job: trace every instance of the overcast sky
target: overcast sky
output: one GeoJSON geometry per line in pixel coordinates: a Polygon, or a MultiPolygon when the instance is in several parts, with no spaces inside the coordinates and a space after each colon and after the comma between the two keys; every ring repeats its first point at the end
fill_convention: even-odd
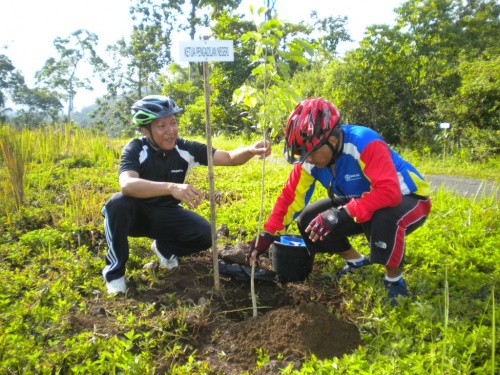
{"type": "MultiPolygon", "coordinates": [[[[8,56],[16,68],[22,71],[29,86],[33,87],[35,73],[42,68],[48,58],[57,56],[52,43],[56,37],[65,38],[78,29],[85,29],[98,35],[99,39],[99,50],[104,51],[105,46],[115,43],[122,36],[128,38],[132,25],[128,9],[133,2],[126,0],[87,0],[83,1],[65,0],[16,0],[3,2],[0,13],[0,53],[8,56]]],[[[294,22],[307,21],[312,10],[316,10],[320,18],[331,16],[336,17],[348,16],[348,31],[356,43],[343,45],[342,49],[354,48],[362,38],[366,27],[375,24],[393,24],[395,19],[394,9],[404,2],[400,0],[277,0],[276,7],[279,18],[294,22]]],[[[75,98],[75,107],[79,110],[84,106],[92,104],[95,96],[102,94],[102,88],[97,85],[94,92],[79,92],[75,98]]],[[[241,13],[248,14],[250,3],[256,8],[264,5],[264,1],[254,0],[243,0],[240,9],[241,13]]],[[[187,36],[179,35],[179,39],[188,40],[187,36]]]]}

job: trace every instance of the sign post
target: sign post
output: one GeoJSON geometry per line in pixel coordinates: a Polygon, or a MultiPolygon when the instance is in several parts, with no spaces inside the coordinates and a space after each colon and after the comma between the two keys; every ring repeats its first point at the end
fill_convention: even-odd
{"type": "Polygon", "coordinates": [[[206,62],[210,61],[227,62],[234,61],[234,55],[233,40],[206,40],[202,41],[184,41],[179,43],[180,51],[180,60],[184,62],[206,62]]]}
{"type": "Polygon", "coordinates": [[[212,241],[214,284],[216,290],[220,291],[220,285],[218,263],[217,240],[216,230],[214,188],[213,157],[213,151],[211,139],[212,131],[210,120],[210,97],[209,76],[208,61],[217,61],[221,62],[228,61],[234,61],[233,40],[210,40],[206,39],[202,41],[190,41],[180,42],[180,60],[186,62],[203,62],[203,67],[205,106],[206,132],[209,181],[210,191],[210,207],[211,219],[212,241]]]}
{"type": "Polygon", "coordinates": [[[444,130],[443,141],[443,162],[447,161],[446,160],[446,155],[447,137],[448,136],[447,131],[450,127],[450,123],[444,122],[446,123],[440,123],[440,126],[439,124],[440,129],[444,130]]]}

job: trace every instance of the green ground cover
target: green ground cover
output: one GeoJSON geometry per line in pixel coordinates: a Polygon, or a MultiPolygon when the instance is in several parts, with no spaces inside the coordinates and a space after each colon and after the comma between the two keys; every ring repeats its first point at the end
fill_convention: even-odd
{"type": "MultiPolygon", "coordinates": [[[[105,295],[101,273],[105,252],[100,211],[102,205],[117,188],[117,168],[121,148],[127,140],[110,140],[91,132],[62,128],[61,129],[24,131],[14,134],[4,129],[1,134],[2,145],[10,145],[11,159],[2,156],[0,174],[0,374],[210,374],[215,373],[199,353],[184,345],[184,337],[190,334],[188,317],[193,314],[210,321],[210,309],[183,303],[179,295],[164,295],[162,305],[116,300],[105,295]],[[107,334],[84,328],[68,318],[74,313],[91,316],[90,308],[97,299],[102,301],[106,315],[114,318],[107,334]]],[[[381,269],[374,267],[343,279],[338,286],[346,307],[342,315],[355,322],[362,335],[363,345],[352,353],[338,358],[319,360],[313,356],[304,360],[299,368],[286,367],[279,371],[285,374],[496,374],[500,372],[498,293],[500,254],[499,201],[491,194],[466,199],[455,192],[441,188],[432,192],[433,211],[425,225],[407,238],[408,257],[405,275],[413,299],[389,309],[382,297],[381,269]]],[[[241,232],[253,237],[257,230],[261,200],[262,162],[256,159],[238,168],[218,168],[215,172],[215,188],[218,198],[217,223],[226,223],[234,236],[223,241],[234,244],[244,239],[241,232]]],[[[447,160],[406,151],[406,155],[415,155],[416,164],[425,174],[444,173],[496,180],[499,160],[476,164],[450,155],[447,160]]],[[[264,168],[264,217],[268,214],[290,168],[281,159],[281,145],[276,145],[264,168]]],[[[144,289],[156,282],[157,274],[144,274],[143,263],[154,259],[143,239],[131,240],[130,277],[143,282],[144,289]]],[[[189,181],[208,193],[207,169],[198,167],[189,175],[189,181]]],[[[342,264],[337,258],[324,255],[316,259],[319,272],[333,272],[342,264]]],[[[249,141],[215,137],[214,147],[233,148],[249,141]]],[[[261,350],[255,369],[270,360],[261,350]]],[[[365,239],[355,238],[355,245],[366,253],[365,239]]],[[[210,207],[205,203],[198,211],[210,219],[210,207]]]]}

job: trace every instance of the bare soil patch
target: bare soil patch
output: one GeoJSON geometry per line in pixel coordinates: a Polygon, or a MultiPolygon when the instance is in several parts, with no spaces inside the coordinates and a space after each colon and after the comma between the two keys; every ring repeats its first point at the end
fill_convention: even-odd
{"type": "MultiPolygon", "coordinates": [[[[162,270],[158,272],[158,280],[146,290],[137,287],[134,280],[128,279],[129,289],[126,296],[111,298],[89,299],[88,314],[74,314],[68,317],[76,331],[93,331],[105,336],[121,334],[110,311],[115,311],[125,304],[154,303],[158,308],[170,306],[165,297],[173,294],[184,303],[201,306],[206,305],[203,314],[194,313],[185,317],[189,332],[185,339],[192,350],[175,359],[181,364],[193,352],[197,359],[208,361],[216,374],[235,375],[247,372],[251,374],[280,374],[279,369],[290,365],[298,369],[301,363],[312,354],[321,359],[330,358],[352,352],[362,343],[358,327],[344,317],[343,297],[335,282],[325,281],[312,275],[305,282],[284,284],[277,281],[255,281],[255,288],[258,300],[258,316],[253,317],[250,283],[235,280],[229,276],[220,273],[220,291],[214,290],[213,261],[209,251],[181,259],[180,267],[173,271],[162,270]],[[257,348],[265,350],[270,359],[269,363],[256,370],[257,348]]],[[[158,358],[156,374],[168,374],[174,359],[158,358]]],[[[221,258],[241,251],[236,247],[232,249],[219,249],[221,258]]],[[[264,261],[262,267],[269,267],[269,262],[264,261]]]]}

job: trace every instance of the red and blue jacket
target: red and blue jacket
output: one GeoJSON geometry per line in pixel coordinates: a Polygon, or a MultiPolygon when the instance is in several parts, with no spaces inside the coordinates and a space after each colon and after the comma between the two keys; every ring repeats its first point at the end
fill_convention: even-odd
{"type": "Polygon", "coordinates": [[[362,223],[370,220],[374,212],[381,208],[397,206],[401,201],[403,195],[413,194],[424,197],[429,196],[430,192],[430,187],[415,167],[401,157],[397,152],[390,148],[382,137],[375,131],[366,127],[354,125],[342,125],[344,141],[341,154],[336,161],[333,168],[329,166],[320,168],[308,163],[295,164],[273,208],[272,212],[264,226],[265,231],[275,234],[283,234],[310,201],[317,182],[337,196],[350,198],[349,202],[345,205],[356,222],[362,223]]]}

